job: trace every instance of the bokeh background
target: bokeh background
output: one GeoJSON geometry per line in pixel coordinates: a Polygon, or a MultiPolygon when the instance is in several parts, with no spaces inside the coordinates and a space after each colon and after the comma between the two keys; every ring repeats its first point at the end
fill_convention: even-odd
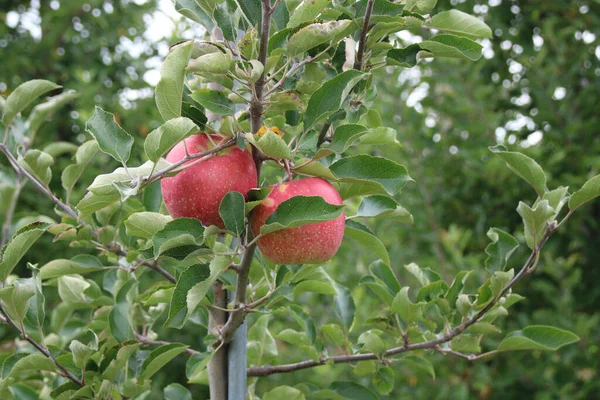
{"type": "MultiPolygon", "coordinates": [[[[484,40],[483,58],[476,63],[448,60],[422,61],[414,69],[380,69],[375,73],[379,101],[376,105],[385,125],[395,127],[403,147],[371,150],[406,165],[415,181],[406,187],[398,200],[414,214],[414,226],[400,225],[383,220],[370,226],[386,244],[401,285],[415,285],[402,266],[411,262],[433,269],[448,279],[463,269],[482,270],[488,228],[499,227],[522,239],[522,224],[515,210],[520,199],[534,200],[535,193],[486,149],[498,142],[534,157],[548,173],[550,189],[565,185],[577,188],[600,171],[600,5],[597,0],[526,1],[488,0],[479,1],[439,0],[434,13],[454,7],[483,18],[495,33],[492,40],[484,40]]],[[[34,77],[54,81],[81,94],[79,98],[39,131],[34,147],[57,141],[84,142],[83,126],[97,105],[116,114],[125,129],[139,139],[162,123],[152,96],[163,57],[172,43],[204,35],[203,29],[180,18],[168,0],[10,1],[0,1],[0,94],[6,96],[19,84],[34,77]]],[[[515,289],[528,299],[515,305],[498,323],[505,334],[531,324],[548,324],[575,332],[582,340],[555,353],[535,352],[511,352],[474,362],[433,354],[427,356],[436,367],[436,379],[397,364],[395,388],[388,399],[595,399],[600,391],[600,201],[583,206],[545,247],[537,272],[515,289]]],[[[352,242],[345,242],[337,257],[327,267],[328,272],[351,290],[358,309],[352,333],[364,331],[364,321],[380,306],[377,297],[358,284],[373,256],[359,252],[352,242]]],[[[258,394],[279,384],[324,383],[330,380],[356,380],[368,386],[371,378],[359,376],[351,365],[321,367],[256,381],[258,394]]],[[[37,214],[53,215],[52,207],[29,186],[22,196],[16,214],[16,223],[37,214]]],[[[301,306],[310,313],[318,324],[326,323],[333,312],[327,297],[303,297],[301,306]]],[[[184,356],[156,375],[153,383],[159,388],[171,382],[186,383],[184,356]]],[[[49,254],[60,252],[66,258],[80,251],[42,239],[28,261],[46,263],[49,254]]],[[[160,333],[168,340],[196,344],[198,334],[190,330],[165,330],[160,333]]],[[[112,170],[108,160],[100,157],[86,171],[82,181],[89,182],[98,174],[112,170]]],[[[10,355],[14,333],[0,325],[0,358],[10,355]]],[[[5,197],[12,175],[0,159],[0,197],[5,197]]],[[[288,362],[305,358],[296,350],[279,342],[279,354],[289,354],[288,362]]],[[[270,327],[275,333],[293,323],[284,316],[277,316],[270,327]]],[[[198,383],[190,387],[197,399],[207,398],[207,386],[198,383]]],[[[399,38],[408,44],[427,32],[402,33],[399,38]]],[[[522,248],[510,260],[514,268],[527,256],[522,248]]],[[[58,170],[70,163],[70,154],[56,157],[58,170]]],[[[494,348],[503,335],[486,339],[483,348],[494,348]]],[[[0,221],[4,221],[5,202],[0,200],[0,221]]],[[[60,173],[52,184],[60,189],[60,173]]]]}

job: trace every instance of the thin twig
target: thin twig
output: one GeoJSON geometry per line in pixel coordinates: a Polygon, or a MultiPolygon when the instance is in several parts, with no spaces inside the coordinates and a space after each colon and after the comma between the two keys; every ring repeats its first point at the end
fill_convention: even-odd
{"type": "Polygon", "coordinates": [[[232,146],[236,143],[236,138],[232,138],[220,144],[219,144],[213,148],[205,151],[187,155],[182,159],[160,170],[145,178],[142,187],[147,186],[163,178],[170,172],[176,169],[186,163],[192,160],[197,160],[206,157],[212,156],[220,151],[232,146]]]}
{"type": "MultiPolygon", "coordinates": [[[[135,261],[140,265],[147,267],[159,273],[172,283],[176,283],[177,279],[170,273],[159,266],[156,260],[152,261],[141,259],[143,258],[139,258],[135,261]]],[[[97,243],[101,249],[115,254],[119,256],[127,257],[128,253],[118,245],[110,246],[105,245],[97,243]]]]}
{"type": "MultiPolygon", "coordinates": [[[[172,344],[172,342],[163,341],[159,341],[153,340],[143,335],[136,332],[134,332],[137,341],[143,344],[148,345],[159,346],[172,344]]],[[[190,348],[185,348],[184,352],[190,355],[199,354],[200,352],[190,348]]]]}
{"type": "MultiPolygon", "coordinates": [[[[459,335],[469,327],[479,321],[487,312],[491,310],[506,293],[527,274],[531,273],[531,268],[535,263],[542,248],[557,227],[556,221],[548,224],[545,233],[539,243],[532,251],[529,257],[521,269],[493,300],[476,314],[449,332],[436,339],[420,343],[412,344],[405,342],[402,346],[389,349],[382,354],[384,358],[411,351],[428,349],[439,351],[468,359],[477,359],[496,353],[493,351],[475,356],[470,356],[448,349],[441,349],[440,345],[448,342],[459,335]]],[[[318,366],[328,363],[352,363],[367,360],[378,360],[382,358],[381,354],[369,353],[327,357],[323,357],[318,360],[307,360],[296,363],[270,366],[271,365],[251,367],[247,369],[247,375],[251,377],[266,376],[278,373],[285,373],[318,366]]]]}
{"type": "Polygon", "coordinates": [[[7,323],[17,330],[22,338],[28,342],[32,345],[45,356],[53,361],[53,362],[62,373],[59,374],[69,379],[78,385],[82,387],[84,385],[82,381],[76,377],[63,366],[48,350],[25,333],[25,331],[15,323],[0,304],[0,313],[3,317],[3,321],[7,323]]]}

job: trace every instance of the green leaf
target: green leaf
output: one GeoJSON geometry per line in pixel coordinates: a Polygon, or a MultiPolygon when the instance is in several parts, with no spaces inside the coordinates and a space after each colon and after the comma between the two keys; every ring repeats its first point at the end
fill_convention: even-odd
{"type": "Polygon", "coordinates": [[[37,79],[25,82],[17,87],[7,98],[4,105],[4,111],[2,121],[7,127],[15,116],[22,111],[32,102],[47,92],[60,88],[61,86],[46,80],[37,79]]]}
{"type": "Polygon", "coordinates": [[[66,275],[90,273],[103,270],[106,268],[98,258],[94,256],[85,254],[79,254],[70,260],[66,259],[57,259],[49,262],[40,268],[41,279],[46,280],[60,277],[66,275]]]}
{"type": "Polygon", "coordinates": [[[596,176],[587,181],[582,187],[581,189],[576,192],[570,197],[568,205],[570,210],[574,210],[576,209],[585,203],[595,198],[600,196],[600,175],[596,175],[596,176]]]}
{"type": "Polygon", "coordinates": [[[413,371],[421,371],[426,373],[430,375],[435,380],[435,371],[433,365],[426,359],[420,356],[414,355],[409,355],[400,359],[400,364],[407,367],[413,371]]]}
{"type": "Polygon", "coordinates": [[[414,276],[419,282],[422,286],[426,286],[433,282],[440,280],[440,276],[436,273],[428,268],[421,269],[416,263],[412,263],[408,264],[404,264],[404,268],[414,276]]]}
{"type": "Polygon", "coordinates": [[[199,89],[191,94],[190,97],[204,107],[218,115],[224,116],[233,115],[235,112],[235,105],[223,91],[207,89],[199,89]]]}
{"type": "Polygon", "coordinates": [[[289,328],[281,331],[275,337],[280,340],[290,344],[298,346],[303,345],[310,345],[311,341],[306,332],[299,332],[289,328]]]}
{"type": "Polygon", "coordinates": [[[206,352],[202,353],[197,353],[192,355],[188,360],[186,364],[186,375],[188,379],[188,383],[203,383],[198,380],[203,376],[203,371],[206,367],[214,354],[215,353],[206,352]]]}
{"type": "Polygon", "coordinates": [[[453,308],[455,304],[458,297],[462,292],[466,281],[471,272],[472,271],[460,271],[456,276],[453,281],[445,296],[446,299],[453,308]]]}
{"type": "Polygon", "coordinates": [[[441,34],[432,37],[424,41],[419,43],[421,48],[433,54],[434,57],[462,58],[474,61],[479,60],[483,46],[478,43],[467,38],[446,34],[441,34]]]}
{"type": "Polygon", "coordinates": [[[149,133],[144,142],[144,149],[146,154],[151,161],[156,162],[174,146],[182,140],[199,131],[199,129],[193,121],[184,117],[178,117],[169,120],[161,126],[149,133]]]}
{"type": "Polygon", "coordinates": [[[192,20],[200,24],[204,27],[209,31],[213,30],[214,25],[211,19],[207,13],[202,9],[196,0],[175,0],[175,8],[179,13],[192,20]]]}
{"type": "Polygon", "coordinates": [[[532,249],[539,244],[546,230],[547,223],[551,220],[554,215],[554,209],[549,204],[547,200],[543,200],[533,209],[523,202],[519,202],[517,209],[517,211],[522,218],[525,226],[525,235],[528,246],[532,249]]]}
{"type": "Polygon", "coordinates": [[[291,159],[292,155],[289,147],[285,140],[275,133],[271,131],[268,131],[257,140],[254,137],[250,132],[246,136],[247,140],[253,144],[263,153],[267,156],[277,159],[291,159]]]}
{"type": "Polygon", "coordinates": [[[409,211],[401,206],[391,197],[380,195],[365,197],[362,201],[357,212],[356,217],[366,218],[375,217],[385,217],[386,220],[391,220],[403,223],[413,224],[413,218],[409,211]]]}
{"type": "Polygon", "coordinates": [[[335,314],[338,318],[343,324],[347,331],[349,330],[353,323],[354,318],[356,311],[356,307],[350,290],[346,287],[340,284],[336,284],[335,287],[337,294],[334,298],[334,310],[335,314]]]}
{"type": "Polygon", "coordinates": [[[363,225],[354,221],[346,221],[346,225],[344,235],[345,236],[355,240],[376,254],[386,265],[390,265],[389,254],[380,239],[371,232],[363,225]]]}
{"type": "Polygon", "coordinates": [[[278,354],[277,345],[275,340],[268,329],[270,315],[266,314],[259,317],[248,331],[248,346],[247,344],[248,359],[251,365],[261,365],[274,359],[278,354]]]}
{"type": "Polygon", "coordinates": [[[455,351],[467,353],[477,353],[481,352],[480,342],[481,342],[482,335],[475,335],[462,333],[462,334],[455,337],[450,343],[450,347],[455,351]]]}
{"type": "MultiPolygon", "coordinates": [[[[405,6],[400,4],[395,3],[385,0],[374,0],[374,3],[372,11],[372,16],[397,16],[401,14],[405,6]]],[[[356,3],[356,17],[361,18],[365,16],[368,0],[361,0],[356,3]]]]}
{"type": "Polygon", "coordinates": [[[432,10],[436,6],[437,0],[406,0],[406,10],[415,12],[426,13],[432,10]]]}
{"type": "Polygon", "coordinates": [[[80,95],[75,92],[76,91],[70,90],[50,98],[45,102],[34,107],[26,123],[29,134],[33,136],[37,132],[41,125],[59,109],[80,95]]]}
{"type": "Polygon", "coordinates": [[[419,44],[416,43],[400,49],[390,49],[386,54],[385,60],[387,65],[405,67],[409,68],[414,67],[417,63],[417,56],[420,51],[423,50],[419,44]]]}
{"type": "Polygon", "coordinates": [[[487,233],[487,236],[493,241],[486,247],[485,252],[488,256],[485,262],[486,268],[493,272],[498,271],[503,271],[505,268],[509,259],[515,250],[518,248],[519,244],[517,240],[511,235],[497,228],[490,228],[487,233]]]}
{"type": "Polygon", "coordinates": [[[65,276],[61,276],[58,280],[58,292],[61,299],[72,307],[87,304],[87,300],[85,292],[91,287],[91,284],[82,277],[78,275],[67,275],[65,276]]]}
{"type": "Polygon", "coordinates": [[[555,219],[569,199],[568,191],[568,187],[561,186],[556,189],[545,192],[541,198],[537,198],[533,208],[542,200],[547,200],[549,204],[554,210],[554,214],[551,219],[555,219]]]}
{"type": "Polygon", "coordinates": [[[310,97],[304,117],[304,131],[308,131],[317,121],[325,119],[340,109],[341,105],[352,89],[366,74],[355,70],[348,70],[327,81],[318,89],[310,97]]]}
{"type": "Polygon", "coordinates": [[[204,228],[200,222],[194,218],[179,218],[169,222],[160,230],[153,235],[152,240],[154,248],[154,254],[155,258],[168,251],[180,247],[192,245],[200,246],[204,240],[204,228]]]}
{"type": "Polygon", "coordinates": [[[374,330],[365,331],[358,337],[357,344],[362,345],[361,351],[370,352],[380,355],[386,350],[386,346],[384,342],[381,338],[382,331],[376,329],[372,329],[374,330]]]}
{"type": "Polygon", "coordinates": [[[506,151],[505,147],[501,145],[493,146],[489,150],[498,155],[501,159],[505,161],[511,170],[530,184],[534,188],[540,198],[547,191],[545,174],[541,167],[531,158],[521,153],[506,151]]]}
{"type": "Polygon", "coordinates": [[[205,74],[226,74],[229,70],[233,61],[231,54],[228,52],[223,52],[219,50],[211,53],[205,54],[191,61],[185,70],[187,70],[200,75],[205,74]]]}
{"type": "Polygon", "coordinates": [[[77,150],[75,155],[76,163],[68,166],[62,171],[61,179],[63,188],[69,193],[73,190],[74,186],[90,163],[95,157],[99,149],[98,141],[90,140],[81,145],[77,150]]]}
{"type": "Polygon", "coordinates": [[[40,181],[47,185],[50,181],[52,177],[52,172],[49,166],[53,165],[54,161],[53,157],[48,154],[38,150],[31,149],[26,152],[24,156],[19,156],[18,162],[24,169],[30,173],[40,181]]]}
{"type": "Polygon", "coordinates": [[[31,280],[16,280],[13,285],[0,289],[0,299],[6,310],[11,317],[19,321],[23,321],[28,310],[30,298],[35,295],[35,286],[31,280]]]}
{"type": "Polygon", "coordinates": [[[574,343],[580,340],[578,336],[571,332],[550,326],[534,325],[527,327],[520,331],[511,332],[498,346],[498,351],[519,350],[540,350],[555,351],[566,345],[574,343]]]}
{"type": "Polygon", "coordinates": [[[386,264],[379,260],[377,260],[370,264],[368,268],[370,273],[376,277],[384,283],[391,293],[396,294],[400,291],[401,287],[397,279],[389,265],[386,264]]]}
{"type": "Polygon", "coordinates": [[[501,333],[501,330],[495,326],[488,322],[484,322],[480,321],[472,325],[468,328],[468,332],[476,334],[494,334],[501,333]]]}
{"type": "Polygon", "coordinates": [[[15,399],[24,400],[39,400],[39,396],[35,390],[29,386],[20,383],[16,383],[11,385],[9,390],[15,399]]]}
{"type": "Polygon", "coordinates": [[[50,224],[42,222],[34,222],[18,230],[12,238],[0,251],[0,281],[5,282],[7,278],[21,259],[29,249],[50,226],[50,224]]]}
{"type": "Polygon", "coordinates": [[[400,145],[397,139],[397,131],[391,128],[379,126],[371,128],[366,134],[361,136],[359,140],[361,145],[400,145]]]}
{"type": "Polygon", "coordinates": [[[172,383],[163,389],[164,400],[192,400],[192,396],[189,390],[180,384],[176,383],[172,383]]]}
{"type": "Polygon", "coordinates": [[[162,117],[167,120],[181,116],[183,91],[185,75],[185,69],[190,58],[193,47],[193,40],[186,43],[176,46],[172,48],[162,64],[160,73],[161,77],[155,89],[155,98],[158,109],[162,117]]]}
{"type": "Polygon", "coordinates": [[[327,148],[331,149],[337,153],[342,153],[346,151],[358,138],[365,134],[369,131],[365,126],[356,124],[344,124],[346,125],[341,125],[336,128],[333,136],[332,141],[327,148]]]}
{"type": "Polygon", "coordinates": [[[105,111],[96,105],[94,115],[85,123],[85,128],[94,138],[97,141],[101,151],[111,156],[124,165],[128,161],[134,141],[133,137],[118,125],[113,114],[105,111]]]}
{"type": "Polygon", "coordinates": [[[229,191],[222,199],[219,208],[219,214],[224,224],[226,229],[238,235],[244,232],[245,226],[244,227],[245,211],[245,200],[243,195],[238,192],[229,191]]]}
{"type": "Polygon", "coordinates": [[[341,182],[347,182],[367,184],[375,188],[379,193],[384,194],[395,195],[412,179],[409,175],[407,169],[403,166],[383,157],[375,157],[368,155],[357,155],[340,159],[334,163],[329,168],[341,182]]]}
{"type": "Polygon", "coordinates": [[[309,159],[301,158],[297,160],[297,164],[301,166],[294,168],[294,172],[303,175],[321,177],[325,179],[331,180],[335,180],[337,179],[329,169],[329,168],[320,162],[316,161],[308,163],[309,159]],[[306,165],[301,165],[306,163],[306,165]]]}
{"type": "Polygon", "coordinates": [[[173,220],[170,216],[154,212],[138,212],[130,215],[124,223],[127,235],[132,236],[136,236],[148,239],[152,238],[152,236],[165,227],[167,223],[171,222],[173,220]]]}
{"type": "Polygon", "coordinates": [[[211,286],[224,270],[231,265],[232,261],[231,257],[227,256],[217,256],[209,263],[210,275],[206,280],[198,282],[191,288],[187,294],[187,312],[186,321],[190,316],[191,314],[205,297],[211,286]]]}
{"type": "Polygon", "coordinates": [[[374,385],[381,394],[387,394],[391,393],[394,387],[394,381],[395,375],[393,369],[389,367],[383,367],[378,370],[376,374],[372,380],[374,385]]]}
{"type": "Polygon", "coordinates": [[[401,318],[405,321],[407,325],[413,322],[417,322],[423,320],[423,310],[425,302],[412,303],[408,296],[409,287],[403,287],[400,291],[395,297],[390,309],[391,311],[399,314],[401,318]]]}
{"type": "Polygon", "coordinates": [[[7,377],[8,378],[12,377],[16,378],[19,374],[28,373],[38,373],[41,371],[48,371],[52,372],[56,371],[56,367],[52,360],[40,354],[30,354],[25,357],[20,359],[15,363],[7,377]]]}
{"type": "Polygon", "coordinates": [[[344,332],[341,327],[337,324],[329,324],[325,325],[322,325],[319,329],[325,337],[327,341],[336,346],[342,346],[345,341],[345,336],[344,332]]]}
{"type": "Polygon", "coordinates": [[[188,346],[183,344],[173,343],[163,345],[153,350],[143,362],[141,372],[138,378],[139,381],[143,381],[150,378],[170,361],[178,355],[185,351],[188,346]]]}
{"type": "Polygon", "coordinates": [[[378,396],[373,392],[369,389],[355,382],[351,381],[336,381],[329,384],[329,389],[333,391],[341,396],[345,399],[350,400],[379,400],[378,396]]]}
{"type": "Polygon", "coordinates": [[[327,203],[321,196],[295,196],[279,204],[275,212],[268,217],[265,225],[261,227],[261,234],[266,234],[287,228],[293,228],[308,224],[336,219],[343,213],[344,205],[334,205],[327,203]]]}
{"type": "Polygon", "coordinates": [[[103,379],[114,381],[117,377],[123,370],[126,366],[131,356],[137,351],[141,344],[139,343],[135,343],[133,344],[127,344],[120,347],[115,358],[111,360],[109,364],[106,368],[102,374],[103,379]]]}
{"type": "Polygon", "coordinates": [[[307,21],[315,19],[329,4],[331,0],[313,0],[315,1],[304,2],[292,11],[290,8],[291,15],[287,24],[287,28],[292,28],[297,26],[307,21]]]}
{"type": "Polygon", "coordinates": [[[27,267],[32,271],[32,276],[31,280],[34,287],[35,292],[32,306],[30,308],[31,313],[28,313],[28,319],[32,319],[34,324],[40,329],[42,329],[44,324],[45,318],[45,298],[43,294],[42,285],[41,271],[37,268],[37,264],[35,265],[28,263],[27,267]]]}
{"type": "Polygon", "coordinates": [[[71,350],[74,364],[79,368],[84,368],[87,362],[93,354],[94,352],[98,350],[98,338],[94,332],[89,329],[86,334],[90,340],[87,345],[77,340],[70,341],[69,349],[71,350]]]}
{"type": "Polygon", "coordinates": [[[274,389],[268,392],[263,395],[262,400],[279,400],[283,399],[290,400],[305,400],[304,394],[300,391],[296,389],[289,386],[279,386],[274,389]]]}
{"type": "Polygon", "coordinates": [[[180,275],[175,288],[172,294],[169,307],[168,318],[164,325],[170,327],[182,328],[185,322],[189,311],[187,307],[187,299],[188,293],[195,285],[208,279],[210,275],[210,270],[208,265],[195,264],[188,268],[180,275]]]}
{"type": "Polygon", "coordinates": [[[294,288],[294,297],[299,293],[308,292],[317,293],[334,296],[338,294],[334,287],[330,283],[316,280],[306,280],[297,284],[294,288]]]}
{"type": "Polygon", "coordinates": [[[353,22],[350,20],[339,20],[335,21],[330,21],[322,23],[314,23],[304,27],[295,33],[289,38],[287,48],[289,57],[293,57],[325,43],[335,43],[335,41],[341,39],[340,34],[344,33],[353,22]]]}
{"type": "Polygon", "coordinates": [[[115,297],[115,304],[109,313],[108,319],[109,321],[110,331],[116,340],[123,342],[134,338],[130,314],[130,305],[127,297],[129,292],[134,288],[136,281],[132,280],[129,280],[119,289],[115,297]]]}
{"type": "Polygon", "coordinates": [[[421,303],[423,301],[428,303],[436,299],[445,295],[449,287],[444,281],[438,280],[427,285],[421,288],[418,293],[417,297],[417,301],[421,303]]]}
{"type": "Polygon", "coordinates": [[[224,38],[230,41],[235,41],[237,38],[238,25],[241,13],[239,10],[238,4],[232,0],[226,0],[216,3],[216,7],[213,13],[214,20],[217,26],[222,30],[224,38]]]}
{"type": "Polygon", "coordinates": [[[455,9],[441,12],[433,16],[427,26],[427,27],[446,31],[456,35],[469,37],[473,39],[482,38],[492,38],[492,32],[490,27],[485,24],[482,20],[476,17],[455,9]]]}
{"type": "Polygon", "coordinates": [[[238,3],[244,14],[248,19],[251,26],[256,26],[260,27],[262,20],[262,15],[261,0],[239,0],[238,3]]]}

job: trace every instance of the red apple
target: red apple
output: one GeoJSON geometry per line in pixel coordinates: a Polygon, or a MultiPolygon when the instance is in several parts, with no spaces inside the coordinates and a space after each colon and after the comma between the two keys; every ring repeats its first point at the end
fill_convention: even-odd
{"type": "MultiPolygon", "coordinates": [[[[161,184],[163,198],[168,211],[173,218],[184,217],[198,218],[205,226],[214,225],[224,229],[224,225],[219,215],[219,204],[228,191],[237,191],[246,197],[249,190],[257,186],[257,171],[251,153],[247,150],[241,150],[236,146],[232,146],[203,161],[191,160],[185,164],[196,162],[173,177],[162,179],[161,184]]],[[[190,154],[201,152],[214,147],[206,134],[196,134],[184,140],[190,154]]],[[[186,154],[183,140],[175,146],[168,154],[166,158],[169,162],[174,163],[183,159],[186,154]]],[[[228,139],[217,135],[211,135],[212,141],[216,144],[228,139]]]]}
{"type": "MultiPolygon", "coordinates": [[[[313,264],[325,262],[333,257],[339,248],[343,237],[345,225],[345,219],[343,211],[340,216],[333,220],[284,229],[270,233],[258,239],[258,247],[265,257],[276,264],[313,264]]],[[[307,178],[271,186],[273,190],[267,198],[258,206],[254,209],[251,225],[253,234],[257,236],[268,217],[276,210],[279,204],[295,196],[321,196],[327,203],[335,205],[342,205],[342,200],[336,189],[326,180],[319,178],[307,178]]]]}

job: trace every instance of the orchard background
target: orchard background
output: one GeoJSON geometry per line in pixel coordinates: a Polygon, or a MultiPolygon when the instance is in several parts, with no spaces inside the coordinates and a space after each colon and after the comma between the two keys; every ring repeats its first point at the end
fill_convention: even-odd
{"type": "MultiPolygon", "coordinates": [[[[449,285],[460,271],[472,270],[465,292],[474,293],[489,276],[486,265],[489,227],[496,227],[515,236],[521,244],[508,264],[517,271],[529,255],[521,217],[515,210],[520,200],[532,206],[536,192],[487,147],[499,144],[532,157],[545,169],[549,189],[569,185],[571,194],[600,172],[599,100],[600,86],[599,4],[593,1],[498,1],[438,1],[430,12],[433,16],[454,8],[482,18],[491,29],[492,37],[480,39],[483,57],[476,61],[443,58],[421,59],[417,65],[388,66],[371,71],[378,92],[369,94],[371,112],[361,120],[366,124],[394,128],[397,142],[351,148],[348,155],[364,153],[386,157],[405,166],[412,179],[395,199],[413,215],[413,224],[402,224],[383,216],[365,222],[387,249],[392,269],[402,287],[410,286],[412,302],[423,280],[435,282],[433,270],[449,285]],[[425,276],[409,266],[416,263],[425,276]]],[[[597,394],[600,318],[596,305],[600,300],[599,274],[600,202],[594,200],[581,206],[545,245],[535,272],[514,288],[525,299],[511,306],[508,314],[493,321],[501,333],[489,329],[480,344],[483,352],[497,348],[507,334],[532,325],[554,326],[574,333],[580,340],[555,352],[536,350],[503,352],[473,361],[431,349],[388,364],[373,361],[323,366],[249,380],[249,398],[279,398],[264,394],[281,385],[295,387],[307,397],[334,382],[353,382],[367,388],[345,393],[340,383],[320,398],[483,398],[588,399],[597,394]]],[[[200,26],[176,13],[170,2],[135,1],[39,2],[8,1],[0,11],[0,94],[5,99],[21,84],[32,79],[44,79],[63,86],[61,103],[35,133],[25,122],[32,111],[31,105],[11,125],[11,133],[26,148],[43,150],[54,158],[49,188],[65,201],[61,172],[71,164],[77,147],[91,138],[85,128],[97,106],[110,113],[135,140],[128,166],[138,166],[147,161],[143,138],[165,122],[153,97],[161,66],[170,46],[183,40],[208,38],[200,26]]],[[[261,364],[293,363],[310,358],[312,347],[303,342],[312,332],[331,355],[377,350],[380,326],[370,318],[382,315],[385,305],[367,281],[378,256],[347,238],[336,256],[323,267],[328,276],[349,291],[355,305],[353,322],[338,317],[340,305],[330,293],[296,293],[283,311],[269,306],[249,315],[249,361],[262,354],[261,364]],[[336,348],[338,328],[348,329],[336,348]],[[290,328],[299,335],[280,334],[290,328]]],[[[145,289],[171,290],[157,273],[140,268],[142,289],[129,303],[145,309],[158,337],[136,339],[183,343],[203,355],[180,354],[172,357],[146,381],[137,379],[156,343],[142,345],[126,365],[137,380],[124,390],[145,398],[186,398],[185,385],[194,399],[208,398],[207,369],[198,368],[215,338],[206,338],[207,306],[202,304],[182,329],[162,327],[169,313],[166,293],[157,294],[152,304],[145,289]]],[[[95,297],[71,298],[55,280],[44,280],[46,345],[77,379],[79,371],[69,346],[75,339],[90,350],[89,372],[107,373],[100,360],[116,348],[103,348],[107,336],[96,309],[124,303],[110,289],[118,279],[116,269],[85,274],[83,287],[96,289],[95,297]],[[97,351],[90,330],[100,337],[97,351]]],[[[10,372],[18,361],[14,352],[32,353],[36,351],[9,323],[0,324],[3,396],[18,398],[50,398],[50,392],[69,381],[51,372],[39,373],[39,363],[10,372]]],[[[54,204],[28,183],[16,197],[17,178],[6,157],[0,157],[0,218],[5,238],[33,221],[60,222],[54,204]],[[13,198],[17,200],[13,215],[6,224],[13,198]]],[[[55,235],[44,233],[10,272],[24,279],[35,273],[27,264],[43,267],[52,260],[95,255],[103,266],[115,266],[115,256],[94,250],[85,232],[53,241],[55,235]]],[[[118,162],[99,151],[84,167],[69,199],[76,206],[94,179],[119,167],[118,162]]],[[[164,213],[157,194],[147,191],[132,198],[124,208],[126,214],[139,207],[164,213]]],[[[416,27],[398,32],[399,41],[404,47],[431,37],[431,30],[416,27]]],[[[265,163],[261,184],[276,182],[283,172],[265,163]]],[[[319,87],[325,77],[318,71],[308,71],[304,88],[319,87]]],[[[26,331],[35,338],[37,327],[29,309],[26,331]]],[[[159,264],[177,276],[183,271],[167,259],[159,264]]],[[[110,397],[110,391],[101,378],[92,390],[110,397]]],[[[259,263],[250,273],[256,283],[262,271],[259,263]]],[[[104,216],[107,227],[115,224],[107,211],[104,216]]],[[[466,353],[477,353],[469,343],[463,343],[466,353]]],[[[383,334],[386,348],[395,338],[383,334]]],[[[71,396],[76,389],[67,387],[63,393],[71,396]]],[[[135,239],[125,244],[135,247],[135,239]]]]}

